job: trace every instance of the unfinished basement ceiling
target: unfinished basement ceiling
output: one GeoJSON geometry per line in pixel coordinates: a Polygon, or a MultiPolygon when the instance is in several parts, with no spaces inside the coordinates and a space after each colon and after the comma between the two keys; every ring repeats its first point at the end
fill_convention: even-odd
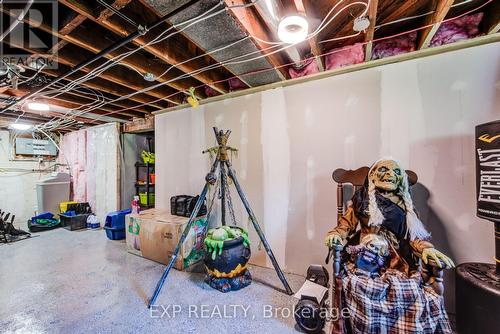
{"type": "Polygon", "coordinates": [[[416,1],[372,0],[359,1],[353,0],[198,0],[61,0],[57,1],[34,1],[20,24],[9,34],[4,34],[30,1],[4,1],[0,4],[2,37],[0,44],[3,61],[0,65],[0,119],[4,125],[17,120],[43,125],[45,130],[69,131],[82,127],[113,121],[126,122],[136,118],[149,117],[155,112],[186,104],[191,91],[199,100],[331,69],[393,55],[384,49],[383,42],[390,45],[409,44],[404,52],[410,52],[436,45],[434,41],[440,30],[445,30],[446,43],[465,38],[498,33],[500,18],[498,0],[420,0],[416,1]],[[282,17],[299,13],[307,18],[310,34],[320,27],[318,34],[288,48],[278,44],[277,25],[282,17]],[[140,27],[150,27],[161,18],[188,3],[192,4],[166,20],[155,28],[80,68],[54,85],[55,80],[133,33],[140,27]],[[474,27],[467,27],[468,36],[462,36],[455,26],[445,26],[439,23],[455,19],[474,27]],[[27,103],[34,100],[50,104],[50,111],[38,111],[27,108],[27,103]],[[353,21],[361,15],[367,15],[370,25],[356,33],[353,21]],[[27,65],[29,60],[43,61],[51,65],[40,68],[27,65]],[[333,58],[329,55],[344,47],[350,51],[333,58]],[[193,19],[198,21],[185,29],[180,23],[193,19]],[[25,37],[29,35],[37,38],[41,43],[30,43],[25,37]],[[319,26],[325,18],[334,18],[327,24],[319,26]],[[359,58],[355,61],[348,60],[355,52],[359,58]],[[34,95],[24,101],[27,94],[34,95]],[[43,88],[50,82],[52,87],[43,88]]]}
{"type": "MultiPolygon", "coordinates": [[[[224,12],[201,22],[185,30],[185,34],[194,42],[203,49],[209,52],[244,39],[247,35],[229,11],[224,12]]],[[[281,80],[280,76],[274,71],[264,71],[274,68],[265,57],[251,62],[232,65],[228,65],[227,68],[249,86],[253,87],[275,82],[281,80]],[[253,74],[246,74],[261,71],[261,73],[253,74]]],[[[229,48],[210,55],[217,61],[222,63],[233,58],[251,54],[251,56],[239,59],[242,60],[263,55],[252,40],[247,39],[229,48]]],[[[222,9],[225,5],[218,0],[207,0],[198,2],[179,14],[174,16],[170,21],[174,25],[207,12],[216,6],[220,7],[216,11],[222,9]]],[[[179,1],[177,0],[144,0],[151,5],[160,16],[165,15],[169,13],[182,3],[187,3],[188,0],[179,1]]]]}

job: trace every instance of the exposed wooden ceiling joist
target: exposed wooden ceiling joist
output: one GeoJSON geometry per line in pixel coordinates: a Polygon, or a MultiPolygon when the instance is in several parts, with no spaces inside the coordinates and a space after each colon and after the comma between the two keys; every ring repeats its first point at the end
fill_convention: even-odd
{"type": "MultiPolygon", "coordinates": [[[[133,42],[136,46],[144,47],[145,50],[169,64],[174,66],[185,73],[190,73],[195,71],[205,65],[205,60],[200,58],[187,62],[186,60],[197,57],[198,55],[189,51],[197,47],[181,34],[176,35],[175,40],[179,41],[177,47],[173,47],[171,41],[165,41],[146,46],[149,42],[155,38],[155,33],[149,33],[144,36],[136,38],[133,42]]],[[[107,15],[101,14],[97,16],[93,14],[92,10],[81,3],[73,0],[61,0],[60,2],[87,18],[118,35],[123,37],[132,33],[134,29],[120,21],[119,17],[111,16],[108,9],[107,15]]],[[[194,74],[193,77],[206,84],[221,93],[228,93],[227,83],[221,82],[227,77],[221,76],[218,70],[213,70],[198,74],[194,74]]],[[[143,7],[144,12],[135,14],[142,15],[141,19],[153,22],[157,20],[157,16],[152,11],[146,14],[147,8],[143,7]],[[144,16],[149,16],[149,20],[144,16]]],[[[172,27],[165,23],[165,30],[172,27]]]]}
{"type": "MultiPolygon", "coordinates": [[[[126,94],[130,94],[135,91],[114,83],[114,82],[105,80],[98,77],[82,83],[82,86],[101,91],[114,95],[114,99],[122,96],[126,94]]],[[[158,109],[163,109],[164,107],[157,103],[151,103],[157,99],[150,96],[142,94],[138,94],[129,99],[141,104],[147,103],[158,109]]],[[[67,72],[69,68],[60,63],[57,69],[44,68],[41,72],[49,75],[53,77],[57,77],[67,72]]],[[[32,54],[43,57],[44,55],[37,52],[38,51],[10,43],[7,44],[21,49],[32,54]]],[[[134,108],[134,110],[147,114],[150,114],[152,110],[148,110],[144,107],[134,108]]],[[[76,80],[82,76],[78,74],[75,74],[68,76],[67,80],[76,80]]],[[[138,105],[129,105],[133,107],[138,105]]],[[[46,58],[50,57],[48,54],[46,58]]]]}
{"type": "MultiPolygon", "coordinates": [[[[131,92],[128,86],[135,90],[139,90],[153,85],[152,83],[148,83],[138,77],[138,74],[128,69],[122,72],[132,72],[122,76],[116,68],[105,72],[100,75],[100,81],[104,84],[102,90],[121,96],[126,94],[116,94],[122,89],[117,85],[122,84],[124,91],[128,90],[131,92]],[[111,91],[105,89],[106,85],[113,86],[117,88],[111,91]]],[[[130,97],[130,99],[142,103],[150,103],[155,100],[159,99],[163,99],[168,96],[177,92],[176,90],[167,89],[170,87],[161,87],[154,90],[151,90],[143,94],[130,97]],[[148,95],[153,98],[144,97],[148,95]]],[[[68,46],[58,52],[56,60],[58,60],[63,64],[70,66],[78,64],[80,60],[90,53],[85,50],[85,46],[79,45],[84,50],[73,51],[70,55],[67,50],[68,46]]],[[[24,21],[35,29],[39,29],[44,32],[54,34],[58,37],[62,37],[64,41],[72,43],[70,39],[53,31],[49,25],[33,21],[26,17],[24,21]]],[[[95,68],[105,61],[98,61],[94,65],[82,69],[82,76],[95,68]]],[[[151,105],[161,109],[169,106],[160,101],[151,105]]],[[[181,101],[180,96],[164,100],[176,104],[181,101]]],[[[9,15],[16,15],[5,8],[0,8],[1,11],[9,15]]],[[[35,54],[39,53],[35,50],[26,50],[35,54]]],[[[20,46],[16,45],[16,47],[27,49],[20,46]]],[[[78,75],[72,76],[78,78],[78,75]]]]}
{"type": "MultiPolygon", "coordinates": [[[[242,8],[234,7],[229,9],[229,11],[244,32],[249,35],[257,37],[264,40],[272,40],[272,39],[260,21],[253,8],[242,8]]],[[[266,57],[271,65],[276,68],[276,72],[281,80],[285,80],[288,76],[285,68],[281,66],[284,62],[280,56],[276,54],[271,54],[266,57]]],[[[245,0],[225,0],[226,4],[229,6],[245,4],[245,0]]],[[[269,46],[257,40],[251,40],[254,42],[258,49],[263,50],[269,46]]]]}
{"type": "Polygon", "coordinates": [[[440,1],[437,1],[436,7],[433,14],[429,15],[425,21],[425,26],[428,26],[421,31],[419,35],[418,44],[418,49],[422,49],[428,47],[433,37],[439,28],[442,21],[443,21],[454,2],[454,0],[444,0],[440,1]]]}
{"type": "MultiPolygon", "coordinates": [[[[478,12],[481,4],[484,16],[479,28],[481,34],[496,34],[500,28],[499,11],[500,2],[485,0],[468,1],[434,0],[370,0],[367,12],[371,24],[366,31],[356,34],[352,23],[366,8],[357,0],[338,1],[324,0],[273,0],[272,6],[265,1],[258,3],[248,0],[203,0],[187,8],[159,26],[103,58],[97,60],[60,83],[67,85],[93,71],[121,53],[133,50],[137,52],[92,79],[81,84],[78,89],[62,94],[49,102],[56,106],[73,109],[91,102],[96,92],[111,101],[142,90],[139,94],[106,104],[88,114],[87,124],[94,124],[95,117],[110,114],[121,120],[144,116],[156,111],[185,103],[185,92],[191,87],[200,87],[195,94],[202,99],[215,92],[203,89],[208,86],[223,94],[229,91],[228,79],[241,77],[248,87],[289,79],[287,65],[312,53],[321,71],[325,66],[322,54],[328,50],[361,42],[366,42],[365,62],[371,60],[372,41],[411,31],[418,31],[417,48],[427,48],[442,20],[468,13],[478,12]],[[328,13],[336,16],[315,38],[296,45],[297,54],[283,51],[267,55],[270,44],[257,40],[276,41],[277,21],[281,16],[304,11],[310,23],[310,32],[317,28],[328,13]],[[230,8],[183,31],[177,30],[179,23],[204,14],[209,10],[220,11],[225,5],[230,8]],[[249,54],[259,54],[252,62],[234,65],[230,60],[249,54]],[[156,44],[146,45],[170,28],[176,34],[156,44]],[[166,71],[166,75],[152,82],[146,81],[144,75],[147,71],[158,77],[166,71]],[[233,43],[237,44],[217,53],[206,53],[233,43]],[[208,71],[190,74],[208,66],[216,67],[208,71]],[[177,28],[173,29],[171,23],[175,23],[177,28]],[[249,34],[257,39],[249,39],[249,34]],[[246,5],[241,8],[234,5],[246,5]]],[[[59,21],[58,30],[50,26],[47,12],[42,15],[45,22],[30,21],[30,14],[24,20],[34,33],[45,41],[52,40],[45,48],[31,49],[14,45],[23,54],[54,60],[58,67],[41,69],[40,73],[53,78],[67,72],[141,27],[147,27],[187,1],[134,0],[60,0],[58,9],[59,21]]],[[[35,89],[22,83],[15,92],[7,86],[0,87],[0,93],[15,96],[35,89]]],[[[16,6],[4,2],[1,10],[13,16],[8,10],[16,6]]],[[[25,78],[36,73],[27,67],[25,78]]],[[[33,8],[43,10],[41,4],[35,1],[33,8]]],[[[44,116],[30,114],[31,118],[38,117],[42,121],[44,116]]],[[[44,99],[43,92],[37,98],[44,99]]]]}
{"type": "MultiPolygon", "coordinates": [[[[50,103],[52,105],[68,109],[74,109],[79,107],[83,104],[88,103],[88,101],[82,101],[82,98],[76,98],[73,96],[70,97],[70,94],[64,94],[57,97],[49,100],[43,97],[40,97],[37,101],[50,103]]],[[[123,120],[127,120],[131,117],[137,117],[137,115],[128,115],[117,113],[112,113],[115,111],[111,109],[104,109],[100,108],[88,114],[103,115],[113,115],[110,117],[123,120]]],[[[15,91],[10,89],[6,91],[6,95],[15,96],[21,96],[30,92],[28,89],[19,89],[15,91]]],[[[46,116],[46,112],[33,111],[32,113],[37,113],[42,116],[46,116]]],[[[28,108],[21,109],[26,112],[31,112],[28,108]]],[[[80,116],[81,118],[85,118],[85,116],[80,116]]]]}
{"type": "MultiPolygon", "coordinates": [[[[109,46],[112,42],[104,37],[111,34],[106,31],[97,27],[87,28],[81,25],[74,28],[69,34],[65,35],[59,33],[46,24],[34,21],[26,16],[23,21],[33,27],[54,35],[58,38],[89,51],[96,53],[109,46]]],[[[169,68],[160,63],[156,63],[137,52],[121,61],[124,64],[134,68],[143,73],[150,72],[158,77],[169,68]]],[[[197,85],[197,82],[191,79],[184,79],[167,85],[175,89],[173,92],[181,90],[185,90],[190,87],[197,85]]],[[[175,68],[170,71],[173,74],[157,80],[161,82],[165,82],[174,78],[175,76],[184,74],[175,68]]],[[[120,49],[105,56],[108,60],[118,56],[123,52],[129,51],[120,49]]],[[[10,15],[16,15],[3,8],[3,11],[10,15]]],[[[129,69],[133,74],[131,75],[138,75],[129,69]]]]}
{"type": "Polygon", "coordinates": [[[371,0],[370,5],[368,9],[368,18],[370,22],[370,24],[366,31],[365,36],[365,41],[366,45],[365,50],[365,61],[367,61],[371,60],[373,43],[375,28],[377,19],[378,1],[379,0],[371,0]]]}
{"type": "MultiPolygon", "coordinates": [[[[178,54],[188,51],[188,45],[180,45],[176,48],[171,48],[168,42],[157,43],[153,46],[144,46],[153,39],[157,37],[149,33],[144,36],[136,38],[133,42],[136,46],[144,47],[145,50],[164,61],[167,64],[174,66],[169,72],[172,72],[158,80],[162,82],[167,82],[179,76],[196,70],[192,63],[179,64],[186,60],[196,56],[194,54],[184,58],[178,54]]],[[[79,2],[71,0],[61,0],[60,2],[95,23],[119,36],[128,36],[134,29],[128,29],[118,23],[110,16],[105,19],[99,19],[92,14],[92,10],[79,2]]],[[[191,79],[177,80],[170,83],[168,85],[180,91],[184,91],[191,87],[199,86],[202,83],[208,84],[219,92],[223,93],[227,93],[227,84],[222,83],[212,84],[213,81],[222,80],[222,76],[213,78],[206,72],[198,75],[193,75],[198,81],[191,79]]],[[[162,65],[158,65],[159,69],[153,68],[146,68],[142,65],[150,63],[148,59],[138,53],[124,59],[122,62],[138,69],[143,72],[151,72],[158,78],[164,71],[168,70],[169,66],[162,65]]],[[[89,42],[84,31],[80,32],[75,32],[68,37],[75,37],[74,42],[95,52],[97,52],[106,47],[110,43],[99,39],[95,40],[99,47],[93,48],[87,43],[89,42]]],[[[111,52],[110,56],[116,55],[111,52]]],[[[119,54],[119,52],[114,53],[119,54]]]]}

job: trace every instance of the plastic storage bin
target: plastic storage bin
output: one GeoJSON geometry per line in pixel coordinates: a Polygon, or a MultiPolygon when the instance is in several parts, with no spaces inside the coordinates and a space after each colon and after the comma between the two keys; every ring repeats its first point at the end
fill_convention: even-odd
{"type": "MultiPolygon", "coordinates": [[[[147,205],[147,193],[139,193],[140,200],[140,204],[143,205],[147,205]]],[[[155,194],[153,193],[149,193],[149,205],[154,205],[155,199],[155,194]]]]}
{"type": "Polygon", "coordinates": [[[120,240],[125,239],[126,234],[125,233],[125,216],[131,213],[131,209],[126,209],[128,210],[123,210],[109,213],[106,218],[105,224],[104,228],[106,232],[106,236],[111,240],[120,240]]]}
{"type": "Polygon", "coordinates": [[[105,221],[105,226],[116,228],[120,229],[121,228],[125,229],[125,217],[126,215],[131,213],[131,209],[127,209],[125,210],[117,211],[109,213],[108,214],[105,221]]]}
{"type": "Polygon", "coordinates": [[[60,218],[61,224],[64,228],[72,231],[74,230],[83,229],[87,228],[87,221],[88,217],[92,214],[90,206],[88,203],[78,203],[76,204],[70,204],[68,205],[66,214],[60,214],[60,218]],[[72,212],[70,216],[69,212],[72,212]]]}
{"type": "Polygon", "coordinates": [[[40,180],[36,183],[37,199],[37,208],[38,212],[50,212],[56,214],[59,212],[59,203],[69,201],[70,191],[70,175],[66,173],[58,173],[56,172],[45,178],[40,180]]]}
{"type": "Polygon", "coordinates": [[[81,229],[86,229],[87,227],[87,218],[92,214],[88,213],[90,214],[80,214],[72,216],[69,216],[62,214],[60,216],[61,225],[66,229],[71,231],[81,229]]]}
{"type": "Polygon", "coordinates": [[[70,201],[68,202],[61,202],[59,205],[60,213],[65,213],[67,210],[67,206],[70,204],[77,204],[77,202],[70,201]]]}
{"type": "Polygon", "coordinates": [[[125,229],[119,229],[113,228],[106,226],[104,226],[104,230],[105,228],[107,238],[111,240],[121,240],[125,239],[126,235],[125,233],[125,229]]]}

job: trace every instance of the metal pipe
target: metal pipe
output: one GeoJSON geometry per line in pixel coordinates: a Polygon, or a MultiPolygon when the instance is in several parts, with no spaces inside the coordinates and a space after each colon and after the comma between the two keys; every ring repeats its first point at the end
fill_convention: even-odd
{"type": "Polygon", "coordinates": [[[26,14],[31,7],[34,1],[35,0],[30,0],[26,5],[19,15],[16,19],[16,21],[11,24],[0,36],[0,42],[2,42],[7,35],[16,28],[19,23],[23,20],[26,14]]]}
{"type": "Polygon", "coordinates": [[[7,110],[25,101],[60,81],[77,72],[81,69],[91,64],[109,53],[114,51],[125,45],[141,35],[145,35],[148,31],[157,27],[172,17],[201,0],[191,0],[165,15],[149,27],[144,27],[140,26],[135,32],[103,50],[91,58],[77,65],[70,70],[36,90],[23,96],[18,100],[11,103],[1,109],[0,112],[7,110]]]}
{"type": "Polygon", "coordinates": [[[132,25],[137,28],[139,28],[140,25],[139,25],[130,18],[125,15],[122,13],[116,8],[106,2],[107,1],[101,0],[97,0],[98,2],[99,3],[105,7],[110,10],[115,14],[132,25]]]}

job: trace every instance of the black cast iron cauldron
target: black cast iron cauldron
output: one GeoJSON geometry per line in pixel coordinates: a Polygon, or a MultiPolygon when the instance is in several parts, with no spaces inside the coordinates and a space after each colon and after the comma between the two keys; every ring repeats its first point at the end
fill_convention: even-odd
{"type": "Polygon", "coordinates": [[[224,241],[222,253],[216,256],[214,261],[210,252],[206,252],[204,263],[209,274],[218,278],[230,278],[241,275],[245,270],[251,255],[251,252],[249,246],[245,246],[243,237],[238,237],[238,238],[226,241],[224,241]]]}

